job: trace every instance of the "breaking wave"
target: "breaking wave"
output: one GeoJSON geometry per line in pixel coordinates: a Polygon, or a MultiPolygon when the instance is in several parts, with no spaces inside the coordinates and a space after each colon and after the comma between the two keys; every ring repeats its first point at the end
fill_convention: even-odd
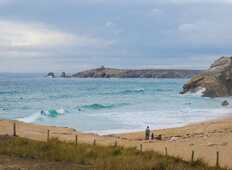
{"type": "Polygon", "coordinates": [[[206,88],[200,87],[197,88],[192,91],[187,92],[185,95],[196,96],[200,96],[200,97],[204,95],[204,93],[206,90],[206,88]]]}
{"type": "Polygon", "coordinates": [[[203,95],[206,90],[205,88],[200,87],[198,88],[193,92],[191,94],[195,96],[203,96],[203,95]]]}
{"type": "Polygon", "coordinates": [[[0,91],[0,95],[3,95],[7,94],[11,95],[17,93],[17,91],[0,91]]]}
{"type": "Polygon", "coordinates": [[[138,89],[130,90],[125,90],[120,93],[126,94],[131,93],[144,93],[144,89],[142,88],[138,89]]]}
{"type": "Polygon", "coordinates": [[[119,107],[124,106],[129,104],[125,103],[113,104],[102,104],[94,103],[96,104],[85,105],[81,106],[81,109],[95,110],[106,109],[111,109],[117,107],[119,107]]]}
{"type": "Polygon", "coordinates": [[[23,118],[18,118],[17,120],[27,123],[32,123],[36,121],[36,120],[40,120],[46,118],[46,117],[50,117],[54,118],[60,115],[66,114],[64,113],[67,112],[63,109],[57,109],[59,110],[52,109],[50,109],[46,111],[41,110],[41,111],[28,116],[23,118]]]}
{"type": "Polygon", "coordinates": [[[110,92],[102,93],[105,95],[123,95],[134,94],[139,93],[143,93],[146,91],[142,88],[138,88],[140,89],[125,90],[116,92],[110,92]]]}

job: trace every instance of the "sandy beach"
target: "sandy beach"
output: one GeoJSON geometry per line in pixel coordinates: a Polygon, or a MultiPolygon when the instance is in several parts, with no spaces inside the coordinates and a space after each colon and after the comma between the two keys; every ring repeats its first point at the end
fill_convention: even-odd
{"type": "Polygon", "coordinates": [[[118,134],[101,136],[96,134],[86,133],[82,133],[70,128],[49,126],[38,125],[25,123],[16,121],[4,120],[0,120],[0,135],[13,135],[13,124],[16,123],[16,133],[18,136],[27,138],[35,140],[46,141],[48,132],[49,131],[50,138],[57,138],[60,140],[70,142],[75,142],[76,134],[79,143],[87,143],[92,144],[95,140],[97,144],[104,145],[114,145],[116,141],[118,145],[126,147],[136,147],[139,149],[142,143],[142,150],[153,150],[164,154],[166,146],[169,155],[181,157],[185,160],[190,160],[191,158],[192,151],[196,152],[194,153],[194,159],[201,159],[210,165],[214,166],[216,163],[216,153],[219,152],[219,160],[220,166],[232,168],[232,117],[225,118],[201,123],[193,124],[178,128],[162,129],[153,131],[157,137],[160,133],[162,136],[162,140],[144,141],[144,132],[137,132],[122,134],[118,134]]]}

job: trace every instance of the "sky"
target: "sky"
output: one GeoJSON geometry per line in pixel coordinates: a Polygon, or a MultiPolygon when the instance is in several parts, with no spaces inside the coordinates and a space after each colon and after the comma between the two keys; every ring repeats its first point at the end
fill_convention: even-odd
{"type": "Polygon", "coordinates": [[[213,61],[221,56],[232,56],[232,0],[48,0],[0,0],[0,72],[46,72],[50,71],[59,72],[63,71],[73,73],[83,70],[98,67],[102,65],[106,67],[129,68],[138,68],[206,69],[213,61]]]}

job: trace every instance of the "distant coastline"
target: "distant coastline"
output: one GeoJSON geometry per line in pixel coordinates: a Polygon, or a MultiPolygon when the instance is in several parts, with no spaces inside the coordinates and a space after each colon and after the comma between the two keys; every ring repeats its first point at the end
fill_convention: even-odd
{"type": "Polygon", "coordinates": [[[46,75],[53,78],[59,77],[66,78],[72,78],[70,77],[79,78],[190,78],[204,71],[202,70],[198,70],[178,69],[126,69],[108,68],[107,68],[103,66],[102,67],[88,70],[79,72],[71,75],[67,75],[64,71],[59,75],[55,75],[55,73],[51,72],[50,72],[46,75]]]}

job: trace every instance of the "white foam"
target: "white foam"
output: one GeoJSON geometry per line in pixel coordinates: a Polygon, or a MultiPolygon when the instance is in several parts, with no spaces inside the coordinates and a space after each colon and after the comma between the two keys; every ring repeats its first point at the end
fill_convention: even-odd
{"type": "Polygon", "coordinates": [[[203,96],[203,95],[206,90],[206,88],[200,87],[196,90],[195,95],[199,96],[203,96]]]}
{"type": "Polygon", "coordinates": [[[21,118],[16,119],[19,121],[21,121],[27,123],[31,123],[35,122],[35,121],[43,118],[44,116],[40,114],[42,113],[36,113],[34,114],[33,114],[27,117],[21,118]]]}
{"type": "Polygon", "coordinates": [[[193,90],[195,91],[190,91],[187,93],[185,94],[188,95],[199,96],[203,96],[203,95],[206,90],[207,89],[203,87],[199,87],[195,89],[193,90]]]}
{"type": "Polygon", "coordinates": [[[139,89],[135,89],[135,91],[139,92],[143,92],[146,91],[142,88],[137,88],[139,89]]]}
{"type": "Polygon", "coordinates": [[[62,114],[64,114],[66,111],[62,108],[57,110],[56,109],[57,113],[62,114]]]}
{"type": "Polygon", "coordinates": [[[155,111],[135,112],[124,112],[123,115],[115,113],[108,114],[109,117],[114,120],[117,121],[121,122],[123,124],[128,126],[127,128],[119,129],[121,128],[115,129],[111,129],[111,128],[104,130],[96,130],[86,131],[89,132],[96,133],[102,135],[103,135],[132,132],[137,131],[143,131],[146,126],[148,125],[153,129],[171,128],[184,126],[188,124],[201,122],[205,121],[212,120],[223,117],[225,117],[232,114],[231,108],[226,108],[222,107],[224,108],[206,109],[193,109],[187,108],[177,111],[171,111],[171,110],[164,112],[155,111]]]}

